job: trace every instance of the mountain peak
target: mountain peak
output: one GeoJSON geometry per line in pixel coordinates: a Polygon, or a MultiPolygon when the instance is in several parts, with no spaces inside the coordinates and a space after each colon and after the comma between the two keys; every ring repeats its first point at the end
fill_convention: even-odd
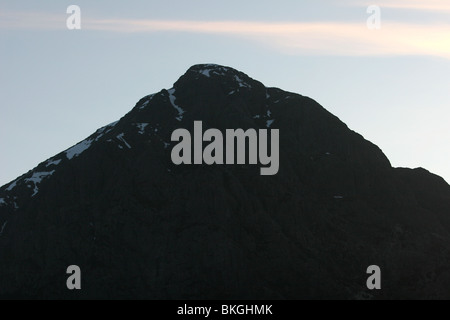
{"type": "Polygon", "coordinates": [[[210,82],[219,82],[227,84],[231,87],[252,89],[255,85],[257,87],[262,85],[262,84],[249,77],[249,76],[242,72],[230,67],[214,64],[198,64],[189,68],[185,74],[179,79],[175,85],[175,87],[182,83],[193,81],[200,81],[204,83],[207,81],[210,82]]]}
{"type": "MultiPolygon", "coordinates": [[[[51,298],[213,299],[414,298],[450,298],[450,186],[424,170],[393,169],[383,151],[352,130],[312,99],[275,88],[269,88],[236,69],[215,64],[194,65],[169,89],[144,97],[119,121],[99,129],[83,141],[42,163],[0,190],[0,297],[51,298]],[[279,130],[279,173],[269,177],[260,175],[260,167],[245,163],[236,165],[201,163],[176,165],[170,154],[181,142],[172,136],[177,129],[187,129],[186,142],[193,146],[193,154],[214,147],[216,153],[224,146],[226,132],[241,129],[248,131],[253,128],[259,131],[279,130]],[[390,282],[382,291],[367,293],[366,271],[369,263],[381,265],[390,282]],[[66,269],[70,264],[82,267],[84,289],[75,295],[64,287],[66,269]],[[207,138],[206,130],[219,131],[214,140],[207,138]],[[405,268],[405,261],[414,261],[414,268],[405,268]],[[202,130],[196,130],[195,121],[202,121],[202,130]]],[[[257,145],[250,145],[253,129],[240,145],[249,150],[257,145]]]]}
{"type": "Polygon", "coordinates": [[[239,73],[239,71],[229,67],[216,64],[198,64],[192,66],[188,69],[187,73],[194,73],[202,75],[206,77],[211,77],[215,75],[222,76],[223,76],[229,73],[239,73]]]}

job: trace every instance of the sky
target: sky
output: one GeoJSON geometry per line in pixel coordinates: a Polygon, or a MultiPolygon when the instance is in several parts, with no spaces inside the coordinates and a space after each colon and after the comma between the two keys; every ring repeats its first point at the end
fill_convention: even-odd
{"type": "Polygon", "coordinates": [[[6,184],[33,168],[43,161],[83,140],[97,129],[120,118],[130,110],[141,97],[168,88],[193,64],[214,63],[236,68],[270,87],[277,87],[311,97],[357,132],[380,147],[395,167],[425,168],[450,182],[450,131],[448,127],[450,116],[450,1],[446,0],[277,0],[231,0],[97,1],[75,0],[30,0],[12,1],[0,0],[0,185],[6,184]],[[71,23],[73,11],[66,12],[71,4],[80,7],[80,29],[68,29],[67,19],[71,23]]]}

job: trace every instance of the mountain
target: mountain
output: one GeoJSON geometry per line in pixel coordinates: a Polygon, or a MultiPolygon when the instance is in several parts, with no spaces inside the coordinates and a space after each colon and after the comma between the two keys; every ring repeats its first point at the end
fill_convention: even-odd
{"type": "Polygon", "coordinates": [[[101,128],[85,140],[53,157],[0,189],[0,298],[72,299],[215,299],[450,299],[450,186],[441,178],[423,169],[394,168],[379,148],[348,128],[345,124],[310,98],[275,88],[266,88],[263,84],[232,68],[215,65],[197,65],[190,68],[170,89],[142,98],[130,112],[117,122],[101,128]],[[260,175],[260,165],[174,165],[170,152],[178,142],[172,142],[171,136],[175,129],[184,128],[194,135],[194,121],[202,121],[203,129],[279,129],[279,171],[273,175],[260,175]],[[82,290],[69,291],[66,286],[66,268],[75,264],[81,268],[82,290]],[[372,265],[380,266],[382,289],[372,291],[367,288],[367,268],[372,265]]]}

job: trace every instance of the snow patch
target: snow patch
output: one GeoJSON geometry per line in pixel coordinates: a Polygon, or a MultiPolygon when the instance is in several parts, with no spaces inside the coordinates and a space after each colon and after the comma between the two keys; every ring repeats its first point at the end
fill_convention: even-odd
{"type": "Polygon", "coordinates": [[[117,135],[117,139],[124,143],[129,149],[133,148],[128,144],[124,138],[124,133],[120,133],[122,134],[117,135]]]}
{"type": "Polygon", "coordinates": [[[5,199],[4,198],[0,198],[0,205],[6,205],[5,199]]]}
{"type": "Polygon", "coordinates": [[[165,150],[166,149],[170,147],[170,143],[164,142],[163,141],[164,145],[165,150]]]}
{"type": "MultiPolygon", "coordinates": [[[[275,120],[274,119],[270,119],[266,121],[266,127],[269,128],[270,128],[272,124],[273,124],[275,120]]],[[[267,118],[271,118],[272,116],[272,112],[269,110],[267,110],[266,116],[263,117],[267,118]]]]}
{"type": "Polygon", "coordinates": [[[236,90],[231,91],[228,95],[232,95],[236,92],[235,91],[236,90]]]}
{"type": "Polygon", "coordinates": [[[52,175],[55,171],[55,170],[50,171],[52,172],[37,172],[33,173],[32,177],[24,180],[26,183],[31,182],[34,184],[34,188],[32,196],[33,197],[37,194],[39,190],[37,185],[41,183],[43,179],[44,178],[52,175]]]}
{"type": "Polygon", "coordinates": [[[245,88],[249,88],[252,87],[248,84],[237,75],[234,76],[234,77],[237,82],[238,82],[240,88],[241,87],[245,88]]]}
{"type": "Polygon", "coordinates": [[[209,78],[210,77],[213,75],[215,75],[224,76],[229,69],[225,67],[223,67],[213,64],[208,64],[203,66],[206,67],[197,71],[204,76],[209,78]]]}
{"type": "Polygon", "coordinates": [[[60,159],[56,160],[50,160],[47,162],[46,167],[48,167],[52,165],[56,165],[55,166],[59,164],[62,160],[60,159]]]}
{"type": "Polygon", "coordinates": [[[175,104],[176,98],[174,94],[175,93],[175,89],[173,88],[169,90],[168,89],[169,97],[170,101],[172,105],[178,112],[178,117],[176,117],[176,120],[181,121],[182,121],[183,117],[183,114],[186,112],[182,108],[175,104]]]}
{"type": "Polygon", "coordinates": [[[113,127],[120,121],[116,121],[114,122],[109,124],[99,129],[98,128],[98,133],[104,133],[104,131],[108,128],[111,128],[111,129],[106,132],[105,133],[109,132],[109,131],[113,129],[111,127],[113,127]]]}
{"type": "Polygon", "coordinates": [[[255,119],[259,119],[262,117],[260,115],[256,115],[252,118],[255,119]]]}
{"type": "Polygon", "coordinates": [[[98,129],[96,133],[98,133],[97,138],[96,136],[95,141],[97,141],[103,136],[113,130],[113,127],[120,121],[116,121],[112,123],[99,129],[98,129]]]}
{"type": "Polygon", "coordinates": [[[16,187],[18,180],[14,181],[14,182],[10,184],[8,188],[6,188],[6,191],[12,191],[12,189],[14,189],[16,187]]]}
{"type": "Polygon", "coordinates": [[[70,160],[74,158],[75,157],[77,157],[90,147],[93,141],[92,139],[87,139],[79,143],[73,147],[64,152],[66,153],[66,157],[70,160]]]}
{"type": "Polygon", "coordinates": [[[148,123],[137,123],[136,125],[139,130],[139,132],[138,133],[142,135],[145,133],[145,128],[150,124],[148,123]]]}
{"type": "Polygon", "coordinates": [[[211,70],[209,69],[204,70],[200,71],[200,73],[207,77],[210,77],[210,72],[211,70]]]}
{"type": "Polygon", "coordinates": [[[150,95],[149,95],[146,97],[145,98],[149,99],[147,100],[146,101],[142,103],[141,107],[138,109],[144,109],[150,102],[156,94],[152,94],[150,95]]]}

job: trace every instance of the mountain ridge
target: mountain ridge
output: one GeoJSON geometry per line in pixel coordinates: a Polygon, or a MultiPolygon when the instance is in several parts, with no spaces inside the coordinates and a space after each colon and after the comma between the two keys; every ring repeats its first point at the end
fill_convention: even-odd
{"type": "Polygon", "coordinates": [[[232,299],[371,298],[448,298],[450,294],[446,289],[450,283],[450,216],[450,187],[445,180],[422,169],[393,168],[381,149],[350,129],[340,120],[310,98],[276,88],[266,88],[263,84],[232,68],[209,64],[193,66],[169,89],[144,97],[120,120],[99,129],[83,141],[41,163],[34,169],[0,188],[0,297],[69,298],[232,299]],[[170,151],[174,145],[170,137],[174,129],[185,128],[191,132],[195,120],[202,120],[205,128],[280,129],[280,170],[276,176],[259,177],[259,166],[246,165],[176,166],[171,162],[170,151]],[[86,288],[76,294],[65,289],[65,268],[75,263],[81,267],[86,288]],[[367,291],[365,269],[375,263],[382,268],[386,286],[379,292],[367,291]]]}

